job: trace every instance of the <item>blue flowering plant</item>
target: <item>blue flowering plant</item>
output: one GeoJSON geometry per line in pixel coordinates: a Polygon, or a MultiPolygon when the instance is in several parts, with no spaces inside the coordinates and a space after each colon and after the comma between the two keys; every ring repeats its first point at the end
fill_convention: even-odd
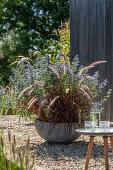
{"type": "Polygon", "coordinates": [[[16,95],[15,95],[13,90],[10,86],[6,86],[5,88],[0,85],[0,111],[1,115],[14,114],[15,113],[13,109],[15,105],[16,101],[15,103],[16,99],[16,95]]]}
{"type": "MultiPolygon", "coordinates": [[[[75,122],[80,123],[87,119],[88,119],[89,112],[91,108],[91,103],[94,102],[101,92],[103,88],[107,85],[107,80],[101,83],[99,81],[99,73],[97,72],[92,76],[88,74],[88,70],[94,67],[98,64],[104,63],[107,61],[98,61],[93,63],[86,67],[79,66],[79,60],[78,56],[75,56],[71,64],[66,54],[62,50],[55,59],[53,64],[51,63],[50,56],[45,55],[44,57],[38,57],[34,66],[35,70],[35,74],[33,73],[36,78],[32,84],[24,89],[23,90],[18,97],[17,102],[18,100],[19,109],[22,109],[32,113],[36,114],[40,120],[42,120],[57,123],[65,122],[70,123],[75,122]]],[[[111,95],[111,90],[109,90],[102,100],[103,103],[107,99],[111,95]]]]}

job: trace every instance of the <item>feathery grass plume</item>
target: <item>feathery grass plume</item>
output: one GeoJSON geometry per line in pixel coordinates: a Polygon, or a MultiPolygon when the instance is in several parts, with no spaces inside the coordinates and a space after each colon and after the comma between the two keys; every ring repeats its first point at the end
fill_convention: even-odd
{"type": "Polygon", "coordinates": [[[0,85],[0,89],[4,90],[3,86],[0,85]]]}
{"type": "Polygon", "coordinates": [[[39,115],[43,114],[42,113],[43,108],[47,103],[48,105],[48,101],[49,100],[46,99],[42,100],[42,101],[39,107],[38,114],[39,115]]]}
{"type": "Polygon", "coordinates": [[[48,66],[52,71],[53,69],[53,71],[57,76],[60,80],[60,76],[56,69],[52,68],[54,67],[48,66]]]}
{"type": "Polygon", "coordinates": [[[80,76],[84,71],[94,67],[95,66],[89,66],[91,65],[88,66],[83,68],[79,71],[78,75],[80,76]]]}
{"type": "Polygon", "coordinates": [[[92,62],[94,63],[90,64],[90,66],[94,66],[99,64],[107,62],[108,61],[95,61],[97,62],[92,62]]]}
{"type": "Polygon", "coordinates": [[[38,100],[38,95],[33,97],[32,97],[28,103],[27,106],[28,104],[28,108],[29,106],[33,100],[37,98],[38,100]]]}
{"type": "Polygon", "coordinates": [[[96,65],[107,62],[108,61],[98,61],[94,62],[88,66],[81,69],[78,74],[79,74],[79,77],[83,72],[83,71],[87,70],[93,67],[95,67],[95,65],[96,65]]]}
{"type": "Polygon", "coordinates": [[[54,106],[55,102],[59,99],[60,96],[56,96],[50,103],[47,109],[46,113],[49,113],[51,111],[51,107],[54,106]]]}
{"type": "Polygon", "coordinates": [[[30,148],[30,138],[28,137],[26,148],[28,151],[30,148]]]}
{"type": "Polygon", "coordinates": [[[30,109],[33,105],[35,103],[39,100],[38,99],[37,97],[33,99],[28,106],[28,109],[30,109]]]}
{"type": "Polygon", "coordinates": [[[5,113],[6,116],[8,114],[8,110],[6,110],[5,113]]]}
{"type": "Polygon", "coordinates": [[[30,86],[34,87],[33,86],[38,84],[40,86],[44,86],[45,82],[46,81],[37,81],[30,86]]]}
{"type": "Polygon", "coordinates": [[[91,92],[88,86],[86,85],[81,85],[81,88],[85,90],[87,90],[87,91],[92,97],[91,92]]]}
{"type": "Polygon", "coordinates": [[[29,166],[29,158],[28,160],[29,155],[30,143],[30,138],[28,137],[26,148],[26,152],[25,161],[26,168],[30,167],[29,166]]]}
{"type": "Polygon", "coordinates": [[[89,79],[93,81],[94,81],[94,78],[91,76],[86,76],[85,79],[89,79]]]}
{"type": "Polygon", "coordinates": [[[11,135],[9,129],[8,130],[8,138],[10,142],[11,140],[11,135]]]}
{"type": "Polygon", "coordinates": [[[9,86],[6,86],[6,90],[10,90],[9,91],[11,90],[9,86]]]}
{"type": "Polygon", "coordinates": [[[64,51],[59,52],[64,56],[67,64],[68,68],[70,67],[69,59],[67,55],[66,55],[64,51]]]}
{"type": "Polygon", "coordinates": [[[17,99],[17,101],[21,98],[24,93],[32,87],[30,86],[26,88],[20,93],[20,94],[17,99]]]}
{"type": "Polygon", "coordinates": [[[31,59],[27,57],[23,57],[23,59],[22,57],[20,61],[18,61],[17,65],[18,65],[22,62],[26,62],[33,61],[31,59]]]}
{"type": "Polygon", "coordinates": [[[29,91],[28,96],[30,96],[37,87],[38,89],[38,85],[34,87],[29,91]]]}
{"type": "Polygon", "coordinates": [[[50,85],[46,87],[46,89],[50,88],[48,89],[53,88],[51,89],[56,88],[59,86],[55,85],[50,85]]]}
{"type": "Polygon", "coordinates": [[[18,61],[15,61],[8,66],[11,66],[18,63],[18,61]]]}
{"type": "Polygon", "coordinates": [[[16,149],[16,142],[15,135],[13,135],[13,142],[16,149]]]}
{"type": "Polygon", "coordinates": [[[87,76],[83,78],[79,81],[79,85],[86,79],[94,81],[94,78],[91,76],[87,76]]]}
{"type": "Polygon", "coordinates": [[[62,61],[63,69],[63,74],[65,74],[65,65],[64,56],[63,58],[63,63],[62,61]]]}
{"type": "Polygon", "coordinates": [[[33,54],[33,56],[37,55],[41,55],[41,52],[39,51],[35,51],[33,54]]]}
{"type": "Polygon", "coordinates": [[[18,56],[18,58],[24,58],[24,56],[18,56]]]}
{"type": "Polygon", "coordinates": [[[83,88],[80,88],[80,89],[83,93],[84,96],[88,98],[86,99],[89,99],[91,102],[92,100],[88,94],[87,94],[83,88]]]}

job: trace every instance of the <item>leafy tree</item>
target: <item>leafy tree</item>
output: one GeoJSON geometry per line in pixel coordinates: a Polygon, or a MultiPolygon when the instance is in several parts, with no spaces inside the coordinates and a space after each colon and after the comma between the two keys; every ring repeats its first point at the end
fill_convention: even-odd
{"type": "Polygon", "coordinates": [[[22,55],[26,56],[28,55],[28,51],[29,49],[40,50],[40,52],[43,48],[43,46],[47,44],[47,40],[54,40],[58,39],[58,36],[52,34],[52,31],[59,28],[61,21],[64,21],[69,19],[69,0],[1,0],[0,5],[0,36],[1,34],[0,41],[0,64],[1,62],[0,69],[0,84],[4,85],[3,80],[7,85],[8,81],[7,80],[10,74],[10,69],[8,65],[16,59],[14,58],[18,55],[22,55]],[[10,41],[9,39],[10,36],[10,41]],[[10,45],[13,44],[12,46],[10,45]]]}
{"type": "Polygon", "coordinates": [[[57,38],[52,35],[51,36],[52,31],[60,26],[61,20],[64,21],[69,18],[69,0],[53,0],[51,3],[50,0],[23,0],[17,0],[13,1],[9,0],[2,0],[0,10],[0,24],[1,30],[0,28],[0,33],[6,33],[6,31],[8,31],[12,30],[17,33],[21,36],[21,40],[24,41],[25,39],[30,40],[24,43],[27,48],[36,48],[41,49],[48,39],[52,39],[57,38]]]}

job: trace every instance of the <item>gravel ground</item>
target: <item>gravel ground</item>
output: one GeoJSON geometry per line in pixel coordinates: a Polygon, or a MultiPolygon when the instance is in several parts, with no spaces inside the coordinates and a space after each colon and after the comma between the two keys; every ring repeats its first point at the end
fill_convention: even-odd
{"type": "MultiPolygon", "coordinates": [[[[5,142],[7,146],[8,140],[8,129],[10,130],[11,134],[11,135],[15,135],[16,137],[17,146],[20,147],[24,148],[29,135],[30,139],[30,163],[32,160],[32,156],[35,155],[35,161],[34,168],[38,170],[40,169],[49,170],[64,170],[62,169],[71,170],[73,169],[78,170],[83,170],[85,166],[87,148],[88,148],[89,137],[87,136],[82,136],[74,142],[66,144],[53,143],[49,143],[47,142],[38,135],[36,130],[34,126],[34,122],[28,119],[26,120],[21,118],[19,123],[19,116],[17,115],[6,115],[8,116],[3,116],[0,120],[0,128],[4,127],[4,132],[5,142]]],[[[92,153],[89,164],[89,170],[104,170],[105,168],[104,151],[103,142],[103,138],[101,137],[95,137],[92,153]]],[[[108,151],[109,149],[109,160],[110,170],[113,170],[113,156],[112,151],[110,145],[110,141],[108,141],[109,146],[108,151]]]]}

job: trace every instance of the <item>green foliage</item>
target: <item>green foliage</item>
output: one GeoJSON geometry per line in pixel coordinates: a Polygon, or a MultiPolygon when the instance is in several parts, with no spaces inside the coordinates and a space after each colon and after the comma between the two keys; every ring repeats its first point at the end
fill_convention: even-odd
{"type": "Polygon", "coordinates": [[[45,53],[50,54],[53,62],[56,56],[60,51],[64,51],[66,55],[70,56],[70,34],[69,21],[68,21],[64,23],[61,22],[61,25],[59,29],[58,30],[54,30],[53,33],[54,37],[56,35],[58,38],[58,40],[48,40],[45,46],[44,47],[43,54],[45,53]]]}
{"type": "MultiPolygon", "coordinates": [[[[24,50],[26,50],[26,46],[23,44],[22,43],[19,35],[14,33],[12,30],[10,33],[7,33],[2,36],[0,40],[0,84],[4,86],[8,84],[9,82],[8,80],[11,74],[11,68],[9,67],[10,63],[13,63],[11,62],[15,61],[17,55],[21,53],[23,53],[24,50]]],[[[27,39],[26,40],[27,42],[27,39]]]]}
{"type": "Polygon", "coordinates": [[[0,111],[2,115],[13,114],[15,114],[14,108],[16,100],[16,95],[17,97],[16,93],[14,93],[13,89],[11,87],[7,86],[5,87],[7,88],[3,88],[1,85],[0,87],[0,111]]]}
{"type": "Polygon", "coordinates": [[[54,29],[58,29],[60,25],[61,20],[63,21],[69,19],[69,0],[55,0],[50,2],[50,0],[42,1],[43,0],[35,1],[35,2],[31,0],[23,0],[19,1],[17,0],[15,1],[2,1],[1,3],[0,12],[1,10],[0,16],[0,20],[1,26],[0,33],[4,33],[7,31],[13,30],[16,33],[20,33],[18,34],[22,37],[22,41],[27,38],[31,42],[26,42],[25,46],[26,45],[28,44],[28,49],[30,48],[34,48],[35,45],[36,47],[37,48],[42,49],[44,43],[46,43],[46,39],[47,40],[51,38],[54,39],[54,38],[51,34],[51,33],[54,29]]]}

